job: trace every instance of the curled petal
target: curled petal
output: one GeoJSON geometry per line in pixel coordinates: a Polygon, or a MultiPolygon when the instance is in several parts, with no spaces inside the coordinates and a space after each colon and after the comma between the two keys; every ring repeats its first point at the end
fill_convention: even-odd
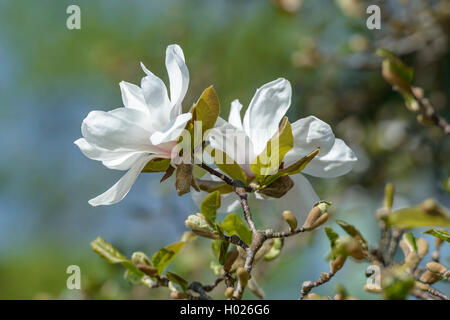
{"type": "Polygon", "coordinates": [[[141,88],[133,84],[124,81],[120,82],[120,87],[122,95],[122,99],[125,107],[135,109],[140,111],[144,113],[148,113],[148,109],[145,100],[144,95],[141,88]]]}
{"type": "Polygon", "coordinates": [[[329,152],[321,156],[320,155],[312,160],[305,168],[303,171],[306,175],[307,174],[318,177],[328,178],[332,178],[337,177],[343,175],[347,173],[352,169],[356,162],[357,158],[352,149],[347,146],[344,141],[340,139],[336,139],[333,146],[329,152]]]}
{"type": "Polygon", "coordinates": [[[240,112],[242,108],[242,104],[236,98],[231,104],[230,112],[229,115],[228,122],[235,127],[240,130],[243,130],[242,122],[240,112]]]}
{"type": "Polygon", "coordinates": [[[253,144],[255,154],[258,155],[265,149],[267,143],[277,131],[281,120],[286,113],[290,105],[292,91],[290,83],[286,79],[280,78],[264,85],[256,91],[244,116],[243,124],[244,130],[253,144]]]}
{"type": "Polygon", "coordinates": [[[93,206],[105,205],[109,205],[114,204],[122,200],[130,190],[135,181],[147,162],[151,160],[153,156],[146,155],[142,155],[134,164],[122,178],[117,181],[112,187],[102,194],[90,200],[89,203],[93,206]]]}
{"type": "Polygon", "coordinates": [[[178,116],[167,125],[160,131],[155,132],[150,138],[153,145],[157,145],[171,141],[176,141],[183,131],[185,127],[187,122],[191,119],[192,115],[191,113],[186,113],[178,116]]]}
{"type": "Polygon", "coordinates": [[[170,84],[170,100],[172,105],[171,118],[172,120],[181,113],[181,103],[186,93],[188,87],[189,81],[189,73],[185,61],[184,55],[182,49],[178,45],[174,44],[168,46],[166,52],[166,66],[169,78],[170,84]]]}

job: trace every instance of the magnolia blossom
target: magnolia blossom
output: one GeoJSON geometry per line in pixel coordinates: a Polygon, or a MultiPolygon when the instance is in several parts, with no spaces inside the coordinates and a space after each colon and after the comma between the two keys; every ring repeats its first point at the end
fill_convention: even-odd
{"type": "Polygon", "coordinates": [[[162,80],[151,72],[141,63],[142,68],[146,75],[141,81],[141,87],[122,81],[120,85],[124,107],[118,108],[108,112],[100,111],[91,111],[83,121],[81,128],[83,137],[74,142],[88,158],[101,161],[107,168],[128,171],[120,180],[104,193],[89,201],[92,206],[114,204],[123,199],[128,192],[147,163],[154,158],[171,158],[171,151],[187,123],[191,118],[191,113],[181,114],[181,105],[187,91],[189,80],[189,74],[182,49],[177,45],[169,45],[166,51],[166,66],[170,83],[170,99],[165,85],[162,80]]]}
{"type": "MultiPolygon", "coordinates": [[[[240,114],[243,105],[237,100],[232,101],[228,122],[222,119],[216,123],[216,127],[211,132],[208,139],[212,147],[227,153],[244,171],[249,181],[255,177],[250,168],[250,164],[254,158],[263,152],[268,142],[278,130],[280,122],[290,107],[292,90],[289,81],[281,78],[264,85],[257,90],[251,101],[242,121],[240,114]]],[[[321,178],[334,178],[348,173],[354,165],[357,159],[353,151],[340,139],[335,138],[330,126],[313,115],[296,121],[292,125],[292,132],[294,140],[294,146],[283,158],[284,167],[288,167],[320,146],[319,154],[305,167],[302,173],[321,178]]],[[[308,213],[312,206],[320,200],[305,176],[299,173],[291,177],[295,185],[281,199],[274,199],[278,210],[290,209],[304,214],[308,213]]],[[[221,194],[221,212],[228,212],[235,210],[241,205],[235,193],[221,194]]],[[[192,192],[194,202],[199,205],[206,196],[207,192],[192,192]]],[[[218,178],[207,174],[202,179],[218,180],[218,178]]],[[[258,199],[266,199],[256,192],[255,194],[258,199]]]]}

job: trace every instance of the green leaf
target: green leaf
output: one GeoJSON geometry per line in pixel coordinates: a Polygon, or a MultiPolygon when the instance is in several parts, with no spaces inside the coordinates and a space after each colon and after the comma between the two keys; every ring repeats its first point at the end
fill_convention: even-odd
{"type": "Polygon", "coordinates": [[[161,249],[155,253],[152,257],[152,262],[154,267],[158,270],[158,274],[161,274],[184,246],[186,242],[184,241],[179,241],[161,249]]]}
{"type": "Polygon", "coordinates": [[[264,188],[268,186],[281,177],[288,175],[293,175],[301,172],[312,159],[319,153],[320,149],[319,147],[313,151],[309,154],[303,157],[288,167],[283,169],[278,170],[278,172],[274,174],[269,176],[264,180],[264,184],[262,187],[264,188]]]}
{"type": "Polygon", "coordinates": [[[255,174],[257,181],[263,184],[265,177],[272,174],[276,173],[278,170],[286,153],[291,150],[294,144],[293,140],[292,129],[287,117],[284,117],[278,130],[272,138],[272,139],[268,141],[265,150],[253,160],[250,166],[251,171],[255,174]]]}
{"type": "Polygon", "coordinates": [[[430,229],[422,233],[433,235],[431,236],[433,236],[440,239],[450,243],[450,233],[444,230],[430,229]]]}
{"type": "Polygon", "coordinates": [[[157,159],[153,159],[148,162],[142,171],[143,172],[165,172],[169,167],[171,159],[155,158],[157,159]]]}
{"type": "Polygon", "coordinates": [[[215,256],[219,261],[220,264],[223,265],[225,263],[227,255],[226,256],[229,245],[229,242],[221,240],[213,240],[212,243],[212,249],[215,256]]]}
{"type": "Polygon", "coordinates": [[[211,152],[211,156],[212,156],[217,167],[230,177],[235,180],[239,180],[247,184],[247,177],[243,169],[230,157],[224,152],[218,149],[213,149],[211,152]]]}
{"type": "Polygon", "coordinates": [[[339,238],[339,236],[333,229],[329,227],[325,227],[325,232],[328,238],[330,243],[330,247],[333,249],[335,247],[337,239],[339,238]]]}
{"type": "Polygon", "coordinates": [[[427,227],[431,227],[435,226],[440,227],[450,227],[450,220],[448,216],[445,211],[441,210],[432,211],[432,212],[424,210],[421,206],[416,206],[414,207],[402,209],[395,211],[388,215],[387,220],[387,226],[391,227],[392,226],[405,229],[414,228],[427,227]]]}
{"type": "Polygon", "coordinates": [[[412,252],[417,252],[418,250],[417,243],[416,245],[416,240],[414,236],[411,232],[407,232],[403,234],[403,239],[411,251],[412,252]]]}
{"type": "Polygon", "coordinates": [[[197,121],[201,121],[202,125],[202,132],[201,130],[202,138],[203,143],[203,134],[208,130],[214,127],[218,117],[220,108],[218,98],[213,86],[211,86],[204,90],[199,99],[196,103],[191,110],[193,116],[190,122],[194,123],[197,121]]]}
{"type": "Polygon", "coordinates": [[[90,243],[92,250],[98,254],[101,257],[110,263],[115,264],[119,263],[126,268],[130,277],[141,277],[145,275],[133,264],[131,260],[128,259],[109,243],[105,241],[102,237],[98,237],[90,243]]]}
{"type": "Polygon", "coordinates": [[[167,272],[166,275],[169,281],[170,281],[177,284],[181,287],[182,291],[185,292],[188,290],[188,281],[176,274],[171,272],[167,272]]]}
{"type": "Polygon", "coordinates": [[[243,241],[247,244],[250,245],[252,240],[252,234],[250,230],[245,224],[239,217],[237,214],[233,213],[229,215],[223,220],[223,221],[221,225],[223,230],[227,232],[230,235],[238,235],[241,239],[243,241]]]}
{"type": "Polygon", "coordinates": [[[279,256],[283,247],[284,243],[284,238],[274,238],[272,246],[268,253],[264,256],[264,260],[269,261],[273,260],[279,256]]]}
{"type": "Polygon", "coordinates": [[[200,208],[201,212],[208,222],[213,226],[215,225],[217,211],[221,204],[220,194],[219,191],[214,191],[214,192],[208,195],[203,201],[200,208]]]}
{"type": "Polygon", "coordinates": [[[360,232],[360,231],[356,229],[353,225],[349,224],[346,222],[342,220],[338,220],[336,221],[344,231],[352,237],[361,240],[365,247],[366,249],[367,247],[367,242],[360,232]]]}
{"type": "Polygon", "coordinates": [[[223,267],[221,266],[223,265],[221,265],[215,261],[211,261],[210,263],[210,267],[214,274],[214,275],[219,276],[221,275],[223,267]]]}
{"type": "Polygon", "coordinates": [[[414,75],[414,69],[408,66],[404,63],[396,56],[391,52],[385,49],[378,49],[376,54],[383,58],[384,58],[382,68],[383,66],[383,75],[388,82],[395,86],[399,87],[403,89],[407,89],[412,82],[414,75]]]}

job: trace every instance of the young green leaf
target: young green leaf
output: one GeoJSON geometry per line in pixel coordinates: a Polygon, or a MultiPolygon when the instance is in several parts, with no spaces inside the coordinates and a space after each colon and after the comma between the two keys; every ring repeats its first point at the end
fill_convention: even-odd
{"type": "Polygon", "coordinates": [[[165,172],[169,167],[170,163],[170,159],[166,159],[158,158],[157,159],[153,159],[147,163],[142,172],[165,172]]]}
{"type": "Polygon", "coordinates": [[[450,233],[444,230],[430,229],[422,233],[433,235],[431,236],[433,236],[440,239],[450,243],[450,233]]]}
{"type": "Polygon", "coordinates": [[[217,167],[230,177],[235,180],[239,180],[247,184],[247,177],[245,173],[241,167],[230,157],[224,152],[218,149],[213,149],[211,152],[211,156],[212,156],[217,167]]]}
{"type": "Polygon", "coordinates": [[[225,263],[227,255],[227,251],[229,246],[229,242],[221,240],[213,240],[212,243],[212,249],[215,256],[219,261],[220,264],[223,265],[225,263]]]}
{"type": "Polygon", "coordinates": [[[179,285],[183,292],[186,292],[188,289],[188,281],[176,274],[171,272],[166,272],[166,277],[167,275],[168,280],[179,285]]]}
{"type": "Polygon", "coordinates": [[[237,214],[233,213],[229,215],[223,220],[223,221],[221,225],[222,229],[228,233],[230,235],[238,235],[241,239],[243,241],[247,244],[251,244],[252,238],[252,234],[248,227],[245,224],[239,217],[237,214]]]}
{"type": "Polygon", "coordinates": [[[160,274],[161,274],[184,246],[186,242],[182,241],[179,241],[161,249],[155,253],[152,257],[152,262],[153,266],[157,269],[159,275],[160,274]]]}
{"type": "Polygon", "coordinates": [[[131,260],[128,259],[109,243],[105,241],[102,237],[98,237],[90,243],[92,250],[95,252],[101,257],[110,263],[115,264],[119,263],[123,265],[127,270],[130,277],[141,277],[145,275],[133,264],[131,260]]]}
{"type": "Polygon", "coordinates": [[[330,243],[330,247],[333,249],[335,247],[337,239],[339,238],[339,236],[333,229],[329,227],[325,227],[325,232],[328,238],[330,243]]]}
{"type": "Polygon", "coordinates": [[[429,227],[450,227],[450,219],[447,214],[444,210],[436,210],[432,212],[426,210],[421,206],[416,206],[408,208],[402,209],[392,212],[387,218],[387,225],[406,229],[412,228],[429,227]]]}
{"type": "Polygon", "coordinates": [[[283,247],[284,243],[284,238],[275,238],[274,240],[273,238],[273,243],[268,253],[264,256],[264,260],[269,261],[273,260],[279,256],[283,247]]]}
{"type": "Polygon", "coordinates": [[[219,191],[214,191],[214,192],[208,195],[203,201],[201,205],[201,212],[208,222],[213,226],[215,225],[217,211],[221,204],[220,194],[219,191]]]}
{"type": "Polygon", "coordinates": [[[367,242],[360,232],[360,231],[356,229],[353,225],[349,224],[342,220],[338,220],[336,221],[344,231],[352,237],[361,240],[365,248],[367,248],[367,242]]]}
{"type": "Polygon", "coordinates": [[[293,139],[292,128],[286,116],[284,117],[278,130],[272,138],[272,139],[268,141],[265,150],[253,160],[250,166],[251,171],[255,174],[258,182],[263,183],[266,176],[276,173],[279,168],[286,153],[291,150],[294,144],[293,139]]]}
{"type": "Polygon", "coordinates": [[[220,107],[218,98],[213,86],[211,86],[204,90],[199,99],[196,103],[191,110],[193,117],[191,121],[192,123],[196,121],[201,121],[202,125],[202,139],[204,132],[214,127],[219,114],[220,107]]]}

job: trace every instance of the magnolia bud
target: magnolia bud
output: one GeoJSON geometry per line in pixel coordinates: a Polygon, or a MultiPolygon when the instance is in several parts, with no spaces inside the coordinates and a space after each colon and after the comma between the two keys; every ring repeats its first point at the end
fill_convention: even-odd
{"type": "Polygon", "coordinates": [[[330,272],[333,274],[340,270],[344,264],[346,259],[346,256],[340,255],[338,255],[334,260],[330,261],[330,272]]]}
{"type": "Polygon", "coordinates": [[[137,267],[138,269],[147,275],[151,277],[155,277],[158,276],[158,272],[157,269],[151,266],[144,264],[138,264],[137,267]]]}
{"type": "Polygon", "coordinates": [[[438,274],[444,274],[447,270],[448,269],[444,266],[436,262],[430,262],[426,264],[426,268],[431,272],[438,274]]]}
{"type": "Polygon", "coordinates": [[[428,286],[425,284],[419,281],[416,281],[415,284],[416,288],[417,288],[423,291],[427,291],[428,290],[428,286]]]}
{"type": "Polygon", "coordinates": [[[133,264],[137,265],[142,264],[151,266],[152,264],[150,260],[145,253],[141,252],[134,252],[131,259],[133,263],[133,264]]]}
{"type": "Polygon", "coordinates": [[[318,227],[323,224],[327,221],[329,216],[327,212],[329,204],[329,203],[322,201],[315,205],[311,210],[303,226],[306,230],[312,230],[318,227]]]}
{"type": "Polygon", "coordinates": [[[232,298],[234,292],[234,288],[232,287],[227,287],[224,293],[225,297],[230,298],[232,298]]]}
{"type": "Polygon", "coordinates": [[[365,258],[366,256],[359,240],[355,239],[352,238],[350,242],[347,244],[346,249],[349,255],[356,260],[361,260],[365,258]]]}
{"type": "Polygon", "coordinates": [[[170,296],[174,299],[187,299],[189,296],[185,293],[184,292],[172,291],[170,294],[170,296]]]}
{"type": "Polygon", "coordinates": [[[405,263],[408,267],[413,268],[417,266],[419,264],[420,260],[420,259],[419,255],[415,252],[410,252],[406,258],[405,259],[405,263]]]}
{"type": "Polygon", "coordinates": [[[422,209],[428,212],[431,212],[437,209],[438,208],[438,204],[437,203],[434,199],[429,198],[425,200],[419,205],[423,208],[422,209]]]}
{"type": "Polygon", "coordinates": [[[418,250],[418,255],[419,253],[420,258],[422,258],[428,253],[428,249],[429,249],[427,240],[423,238],[418,238],[416,242],[418,250]]]}
{"type": "Polygon", "coordinates": [[[242,286],[243,287],[245,288],[247,284],[249,279],[249,275],[247,271],[243,267],[239,267],[236,272],[237,275],[242,286]]]}
{"type": "Polygon", "coordinates": [[[442,278],[437,274],[427,270],[421,276],[419,280],[422,282],[429,284],[432,284],[440,280],[442,278]]]}
{"type": "Polygon", "coordinates": [[[303,228],[307,229],[308,230],[312,228],[312,226],[316,220],[320,217],[321,213],[321,211],[319,207],[316,206],[312,208],[303,226],[303,228]]]}
{"type": "Polygon", "coordinates": [[[200,236],[212,239],[219,239],[219,236],[217,232],[211,226],[206,220],[202,214],[199,213],[195,215],[190,215],[185,222],[185,225],[189,228],[195,233],[200,236]]]}
{"type": "Polygon", "coordinates": [[[228,272],[230,271],[233,264],[236,260],[238,258],[239,254],[238,250],[235,249],[229,253],[227,258],[223,266],[223,270],[226,272],[228,272]]]}
{"type": "Polygon", "coordinates": [[[288,224],[289,225],[291,230],[295,230],[297,228],[297,224],[298,224],[297,220],[293,213],[289,210],[284,210],[286,211],[283,211],[282,215],[284,219],[288,224]]]}

